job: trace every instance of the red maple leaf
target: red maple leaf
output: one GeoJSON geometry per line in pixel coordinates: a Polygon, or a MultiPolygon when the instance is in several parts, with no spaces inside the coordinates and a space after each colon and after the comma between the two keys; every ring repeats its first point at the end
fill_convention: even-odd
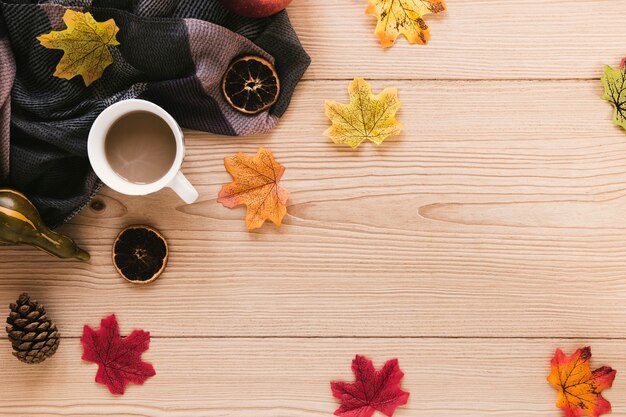
{"type": "Polygon", "coordinates": [[[363,356],[357,355],[352,363],[352,370],[356,378],[355,383],[337,382],[331,382],[331,388],[334,396],[341,401],[341,405],[333,414],[343,417],[371,417],[376,410],[388,416],[392,417],[397,407],[406,404],[410,393],[401,390],[399,384],[405,374],[399,369],[398,359],[388,360],[380,371],[376,371],[372,362],[363,356]]]}
{"type": "Polygon", "coordinates": [[[118,324],[114,314],[101,320],[101,327],[96,331],[85,324],[81,340],[84,350],[82,357],[83,360],[99,364],[95,382],[106,385],[112,394],[123,394],[128,383],[142,384],[148,378],[156,374],[153,366],[149,363],[142,361],[141,354],[148,349],[150,340],[150,333],[142,330],[136,330],[126,337],[120,337],[118,324]]]}

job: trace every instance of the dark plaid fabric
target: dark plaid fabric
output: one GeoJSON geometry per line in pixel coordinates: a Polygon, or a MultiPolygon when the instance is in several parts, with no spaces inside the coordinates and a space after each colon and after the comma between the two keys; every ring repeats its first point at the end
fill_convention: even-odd
{"type": "Polygon", "coordinates": [[[183,127],[227,135],[243,135],[265,132],[271,129],[286,110],[296,85],[310,63],[285,12],[263,19],[248,19],[231,14],[216,0],[0,0],[0,186],[9,186],[27,194],[39,209],[48,225],[56,226],[67,220],[85,205],[101,185],[90,167],[87,157],[86,142],[90,127],[100,112],[108,106],[123,99],[142,98],[155,102],[171,113],[183,127]],[[117,37],[121,45],[111,49],[115,63],[106,69],[101,79],[86,88],[80,76],[68,81],[51,76],[64,52],[43,48],[35,38],[42,34],[66,28],[61,18],[68,7],[91,12],[98,22],[113,18],[120,29],[117,37]],[[281,93],[278,101],[270,110],[255,116],[243,115],[232,109],[222,97],[220,86],[222,76],[232,60],[243,55],[259,55],[274,63],[281,81],[281,93]]]}

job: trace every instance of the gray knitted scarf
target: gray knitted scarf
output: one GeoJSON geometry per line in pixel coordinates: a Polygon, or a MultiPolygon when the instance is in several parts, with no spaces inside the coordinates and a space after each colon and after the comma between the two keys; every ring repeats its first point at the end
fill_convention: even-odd
{"type": "Polygon", "coordinates": [[[86,141],[90,127],[101,111],[117,101],[132,98],[142,98],[156,103],[172,114],[182,127],[226,135],[244,135],[266,132],[276,124],[287,108],[296,85],[311,61],[302,47],[285,11],[265,19],[243,18],[230,13],[216,0],[0,0],[0,186],[14,188],[26,194],[38,208],[47,224],[54,227],[68,220],[84,206],[101,186],[87,159],[86,141]],[[106,69],[103,77],[87,88],[80,76],[69,81],[51,76],[63,52],[42,47],[36,37],[52,30],[66,29],[62,19],[67,7],[91,12],[97,22],[113,18],[120,29],[117,36],[120,46],[111,49],[115,63],[106,69]],[[274,63],[281,82],[281,93],[278,101],[271,109],[254,116],[245,115],[233,110],[222,96],[220,85],[223,74],[234,59],[243,55],[259,55],[274,63]]]}

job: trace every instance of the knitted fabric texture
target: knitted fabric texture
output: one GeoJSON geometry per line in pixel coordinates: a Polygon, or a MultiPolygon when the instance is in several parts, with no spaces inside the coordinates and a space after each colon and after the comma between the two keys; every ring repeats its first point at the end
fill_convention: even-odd
{"type": "Polygon", "coordinates": [[[251,19],[238,16],[225,9],[218,0],[32,0],[0,0],[0,186],[14,188],[26,194],[39,209],[46,223],[52,227],[58,226],[78,212],[100,188],[100,182],[91,169],[87,156],[87,139],[89,130],[96,117],[108,106],[123,99],[140,98],[154,102],[170,112],[182,127],[233,136],[268,132],[286,111],[296,85],[311,62],[284,12],[264,19],[251,19]],[[64,30],[63,16],[67,8],[90,12],[98,22],[113,18],[120,29],[117,35],[120,45],[111,49],[115,62],[105,70],[103,77],[87,88],[79,75],[68,81],[52,75],[63,52],[44,48],[35,37],[56,30],[64,30]],[[221,80],[230,63],[243,55],[259,55],[274,64],[281,82],[281,92],[277,103],[270,109],[254,116],[241,114],[229,106],[221,92],[221,80]]]}

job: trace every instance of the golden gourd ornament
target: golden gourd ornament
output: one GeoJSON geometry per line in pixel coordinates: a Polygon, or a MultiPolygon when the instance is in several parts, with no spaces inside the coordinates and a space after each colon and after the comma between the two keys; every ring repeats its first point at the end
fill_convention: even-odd
{"type": "Polygon", "coordinates": [[[90,259],[90,254],[78,247],[71,238],[53,231],[45,225],[38,211],[28,198],[21,193],[11,189],[0,189],[0,244],[30,245],[38,248],[50,254],[63,259],[74,258],[85,262],[90,259]]]}

